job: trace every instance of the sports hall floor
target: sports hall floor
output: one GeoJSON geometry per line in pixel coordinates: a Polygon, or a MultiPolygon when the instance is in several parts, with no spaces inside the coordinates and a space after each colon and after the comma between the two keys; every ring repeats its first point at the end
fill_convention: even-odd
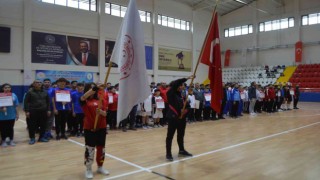
{"type": "MultiPolygon", "coordinates": [[[[100,180],[115,179],[135,179],[140,180],[159,179],[196,180],[201,179],[216,180],[225,179],[252,179],[256,180],[265,179],[315,180],[320,178],[320,103],[306,103],[302,102],[297,106],[301,109],[269,114],[261,114],[255,117],[245,115],[241,118],[201,122],[187,125],[185,140],[185,148],[195,155],[191,158],[181,158],[177,156],[177,149],[176,136],[173,142],[173,152],[175,161],[169,163],[165,159],[165,148],[166,128],[159,128],[148,130],[129,131],[125,133],[121,131],[109,131],[107,138],[105,168],[110,171],[110,176],[103,176],[95,173],[94,179],[100,180]]],[[[48,143],[37,143],[33,145],[28,145],[28,137],[23,113],[15,125],[15,135],[16,147],[0,148],[0,180],[20,179],[27,180],[73,180],[84,179],[84,172],[85,168],[83,164],[84,148],[84,139],[73,137],[66,140],[57,141],[53,140],[48,143]]]]}

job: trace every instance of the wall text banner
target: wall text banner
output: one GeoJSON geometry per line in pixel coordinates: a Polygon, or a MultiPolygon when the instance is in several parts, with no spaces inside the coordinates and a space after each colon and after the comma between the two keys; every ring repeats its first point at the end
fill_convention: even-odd
{"type": "Polygon", "coordinates": [[[62,77],[67,79],[67,80],[71,82],[72,81],[84,82],[88,83],[89,82],[93,82],[93,73],[91,72],[86,72],[68,71],[60,71],[42,70],[36,70],[36,79],[42,81],[45,79],[50,79],[52,83],[53,82],[62,77]]]}
{"type": "Polygon", "coordinates": [[[159,48],[159,56],[158,54],[159,64],[158,68],[159,70],[180,71],[191,72],[192,60],[192,55],[191,51],[178,50],[172,49],[163,48],[159,48]]]}

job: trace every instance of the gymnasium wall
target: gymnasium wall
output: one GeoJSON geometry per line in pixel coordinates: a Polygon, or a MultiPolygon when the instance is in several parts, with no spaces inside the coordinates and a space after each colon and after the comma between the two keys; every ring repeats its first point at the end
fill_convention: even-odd
{"type": "MultiPolygon", "coordinates": [[[[101,9],[102,13],[96,12],[92,12],[61,6],[50,4],[40,2],[36,0],[2,0],[0,3],[0,26],[11,27],[11,53],[0,53],[1,66],[0,67],[0,84],[7,82],[11,83],[19,92],[24,90],[30,84],[30,80],[26,80],[26,76],[31,75],[31,79],[35,79],[35,70],[50,70],[94,72],[94,81],[100,81],[104,80],[107,68],[104,67],[104,40],[110,40],[115,41],[122,22],[123,18],[108,15],[104,13],[104,6],[105,2],[112,2],[121,5],[128,6],[128,0],[100,0],[101,9]],[[98,39],[99,47],[98,57],[100,66],[96,67],[44,64],[31,63],[31,33],[32,31],[98,39]]],[[[151,23],[143,23],[144,31],[145,44],[153,47],[153,70],[147,70],[149,82],[154,81],[158,82],[162,81],[169,82],[175,78],[190,76],[191,72],[162,71],[157,69],[158,49],[160,47],[181,50],[193,51],[194,46],[193,42],[194,34],[190,31],[184,31],[166,27],[155,25],[151,23]]],[[[185,20],[192,22],[195,15],[199,20],[204,18],[196,15],[189,6],[170,0],[137,0],[138,9],[149,11],[156,15],[161,14],[185,20]]],[[[113,84],[117,83],[119,77],[116,68],[112,68],[109,80],[113,84]]]]}
{"type": "MultiPolygon", "coordinates": [[[[315,42],[319,42],[320,40],[319,32],[320,28],[320,24],[313,25],[301,26],[301,16],[313,13],[320,13],[320,2],[317,0],[283,0],[285,5],[282,6],[274,1],[264,0],[259,0],[252,3],[251,7],[246,6],[221,17],[220,20],[220,29],[222,49],[224,51],[227,49],[236,50],[238,51],[231,53],[230,67],[235,67],[243,65],[275,65],[279,64],[284,65],[294,65],[295,52],[294,47],[284,48],[272,48],[281,45],[291,45],[300,40],[304,43],[315,42]],[[290,17],[295,17],[295,26],[287,29],[264,32],[258,32],[258,23],[283,18],[287,18],[290,17]],[[224,28],[234,27],[248,24],[253,24],[253,33],[249,35],[246,35],[224,38],[224,28]],[[246,50],[253,47],[265,48],[266,49],[252,52],[246,50]],[[255,11],[252,7],[256,7],[269,13],[264,13],[259,11],[255,11]]],[[[320,42],[316,45],[305,45],[303,48],[303,63],[320,63],[320,42]]],[[[224,60],[224,55],[222,59],[224,60]]]]}

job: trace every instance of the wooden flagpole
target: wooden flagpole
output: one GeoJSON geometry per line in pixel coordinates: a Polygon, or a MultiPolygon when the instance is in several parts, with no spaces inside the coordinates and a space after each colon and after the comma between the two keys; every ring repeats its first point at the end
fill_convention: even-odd
{"type": "MultiPolygon", "coordinates": [[[[205,43],[206,42],[204,42],[201,49],[200,55],[199,55],[195,69],[190,83],[189,86],[190,87],[193,83],[200,61],[201,56],[200,58],[200,56],[203,52],[204,47],[205,43]]],[[[213,23],[216,13],[217,5],[218,7],[219,0],[217,0],[216,3],[213,14],[213,18],[212,19],[209,27],[207,32],[205,40],[209,37],[208,36],[211,24],[213,23]]],[[[181,112],[180,119],[182,119],[184,114],[185,108],[186,108],[187,98],[186,99],[184,102],[183,108],[181,112]]]]}
{"type": "MultiPolygon", "coordinates": [[[[111,70],[112,64],[111,60],[110,62],[109,60],[109,64],[105,79],[104,80],[103,87],[105,87],[108,80],[109,75],[111,70]]],[[[94,127],[93,131],[96,131],[96,129],[99,119],[99,113],[97,113],[95,117],[94,127]]],[[[104,97],[100,94],[100,96],[98,92],[99,97],[98,108],[99,109],[101,109],[102,105],[102,101],[104,97]]]]}

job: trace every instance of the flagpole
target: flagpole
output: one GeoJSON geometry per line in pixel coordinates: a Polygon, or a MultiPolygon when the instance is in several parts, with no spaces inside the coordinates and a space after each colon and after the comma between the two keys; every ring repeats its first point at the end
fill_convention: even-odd
{"type": "MultiPolygon", "coordinates": [[[[109,61],[109,64],[105,79],[104,80],[103,87],[105,87],[108,80],[109,75],[111,70],[112,65],[112,61],[109,61]]],[[[93,131],[96,131],[96,129],[98,122],[99,118],[99,114],[97,113],[95,117],[94,127],[93,131]]],[[[99,95],[98,109],[101,109],[102,105],[102,101],[103,99],[102,95],[97,94],[99,95]]]]}
{"type": "MultiPolygon", "coordinates": [[[[200,61],[200,57],[201,58],[199,55],[197,62],[193,75],[191,81],[189,85],[190,88],[191,86],[192,85],[197,71],[200,61]]],[[[213,23],[216,13],[217,5],[218,7],[219,0],[217,0],[216,3],[215,8],[214,6],[213,17],[210,24],[211,26],[211,23],[213,23]]],[[[187,100],[185,100],[184,103],[183,108],[181,112],[182,112],[180,116],[180,119],[184,118],[183,117],[184,112],[183,114],[184,110],[185,111],[187,100]]],[[[204,46],[205,42],[204,42],[201,49],[200,56],[203,52],[204,46]]],[[[207,38],[209,33],[208,33],[210,29],[210,26],[209,26],[206,36],[205,41],[207,38]]],[[[189,93],[189,90],[188,91],[189,93]]]]}

